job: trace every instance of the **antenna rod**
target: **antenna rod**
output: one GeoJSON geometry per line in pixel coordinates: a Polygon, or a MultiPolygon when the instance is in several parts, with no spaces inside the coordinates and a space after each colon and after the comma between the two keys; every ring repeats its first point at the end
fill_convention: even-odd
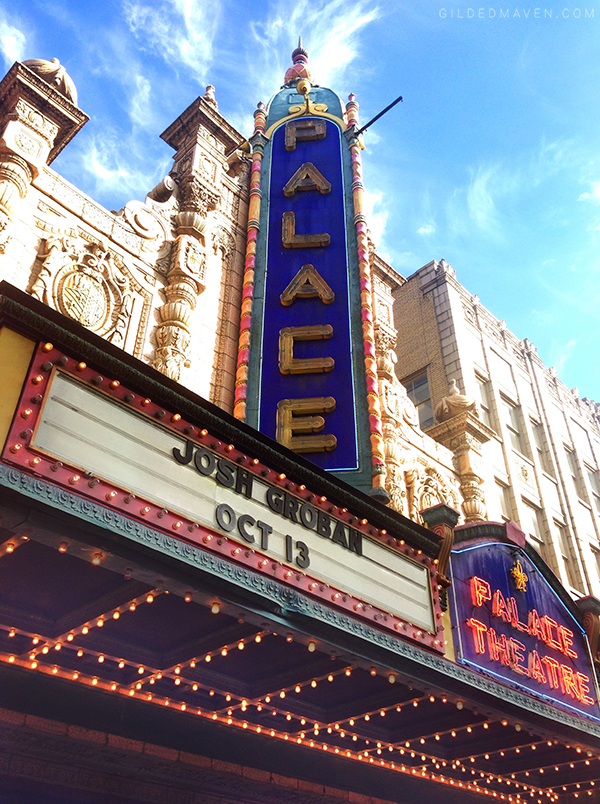
{"type": "Polygon", "coordinates": [[[402,95],[397,98],[384,109],[373,118],[365,125],[355,133],[355,136],[359,136],[361,134],[375,122],[391,109],[399,102],[403,101],[402,95]]]}

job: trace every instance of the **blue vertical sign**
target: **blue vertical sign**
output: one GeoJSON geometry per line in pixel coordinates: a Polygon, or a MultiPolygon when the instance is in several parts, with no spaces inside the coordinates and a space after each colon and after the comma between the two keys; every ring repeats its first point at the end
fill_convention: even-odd
{"type": "Polygon", "coordinates": [[[267,211],[266,230],[261,225],[265,259],[263,279],[259,282],[260,270],[257,260],[257,302],[262,294],[263,313],[259,321],[253,321],[253,335],[261,338],[260,361],[257,366],[255,342],[251,350],[254,375],[258,375],[256,421],[258,429],[327,470],[338,471],[356,471],[359,467],[359,451],[352,338],[352,315],[357,316],[360,328],[360,309],[351,312],[351,277],[346,228],[347,223],[342,148],[344,144],[339,126],[332,121],[313,117],[303,117],[288,121],[275,130],[269,145],[269,168],[263,186],[263,204],[267,211]]]}

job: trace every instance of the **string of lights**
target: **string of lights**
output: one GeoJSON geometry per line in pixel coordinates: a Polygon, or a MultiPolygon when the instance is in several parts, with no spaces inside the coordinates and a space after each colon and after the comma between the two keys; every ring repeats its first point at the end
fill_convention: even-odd
{"type": "MultiPolygon", "coordinates": [[[[295,739],[302,744],[308,744],[310,748],[317,746],[324,750],[332,750],[336,753],[341,753],[356,760],[374,762],[381,756],[384,748],[391,752],[398,750],[402,755],[407,754],[414,758],[419,758],[423,764],[422,768],[409,767],[402,763],[398,766],[395,761],[379,759],[379,763],[383,762],[394,768],[404,768],[405,772],[425,774],[435,780],[439,775],[439,781],[443,778],[446,783],[460,785],[464,783],[451,778],[447,779],[444,775],[436,774],[433,769],[439,770],[446,767],[448,763],[443,759],[429,753],[418,754],[414,751],[405,750],[410,748],[413,741],[407,741],[400,747],[391,743],[384,745],[380,740],[370,748],[365,747],[359,752],[355,750],[346,749],[346,751],[338,746],[329,746],[323,742],[318,742],[314,739],[323,731],[343,738],[347,736],[353,739],[367,739],[355,733],[345,732],[343,724],[354,725],[359,718],[368,723],[371,716],[383,716],[392,710],[398,713],[402,711],[402,705],[394,706],[362,713],[360,717],[352,718],[332,724],[324,724],[319,730],[319,722],[312,721],[313,733],[309,738],[305,732],[301,732],[296,736],[288,732],[282,732],[277,729],[266,729],[259,725],[254,726],[258,733],[264,730],[268,733],[274,732],[274,736],[279,736],[286,740],[295,739]],[[428,769],[427,765],[432,765],[428,769]]],[[[76,680],[113,691],[119,690],[132,696],[138,696],[147,700],[176,707],[185,712],[189,706],[185,701],[176,702],[168,698],[156,697],[149,693],[144,696],[141,692],[142,685],[141,681],[125,686],[121,686],[115,682],[110,683],[95,676],[90,677],[77,671],[69,673],[56,665],[43,665],[37,661],[38,656],[44,659],[48,656],[49,650],[43,651],[50,646],[42,643],[40,637],[13,628],[8,632],[9,636],[27,636],[38,643],[39,647],[35,657],[30,664],[31,669],[39,668],[43,672],[47,672],[76,681],[76,680]]],[[[243,728],[249,728],[250,724],[246,721],[237,719],[234,715],[234,710],[240,710],[243,715],[253,706],[259,713],[264,705],[270,705],[273,697],[282,701],[282,693],[288,694],[292,689],[296,692],[302,689],[302,685],[296,685],[288,687],[270,695],[266,695],[255,701],[250,701],[245,698],[238,698],[236,702],[228,707],[224,715],[224,709],[203,714],[212,719],[224,719],[229,726],[235,723],[243,728]]],[[[241,644],[245,645],[252,641],[259,644],[265,636],[269,636],[269,631],[263,631],[253,636],[225,645],[219,650],[212,650],[209,655],[225,657],[230,650],[235,650],[241,644]]],[[[314,689],[313,681],[326,681],[332,682],[336,676],[350,675],[353,667],[348,667],[317,677],[305,686],[309,689],[314,689]]],[[[426,741],[432,737],[437,741],[441,741],[443,737],[455,738],[461,729],[453,729],[431,735],[425,735],[418,740],[419,745],[424,745],[426,741]]],[[[489,785],[492,781],[502,784],[510,785],[512,781],[501,776],[496,776],[479,771],[480,777],[489,785]]],[[[517,753],[528,747],[533,750],[542,745],[555,745],[552,741],[516,745],[508,749],[517,753]]],[[[156,594],[160,594],[162,590],[154,590],[154,593],[139,597],[132,601],[136,606],[145,603],[151,603],[156,594]]],[[[541,795],[549,795],[550,788],[536,788],[523,783],[522,787],[524,791],[534,791],[541,795]]],[[[165,675],[158,670],[152,669],[153,675],[144,677],[143,682],[154,682],[165,675]]],[[[421,696],[409,702],[405,702],[404,707],[408,704],[416,705],[427,700],[434,701],[436,696],[421,696]]],[[[271,705],[272,713],[283,715],[290,721],[293,717],[290,712],[286,712],[279,707],[275,708],[271,705]]],[[[181,671],[183,667],[182,664],[172,668],[175,682],[181,682],[181,671]]],[[[11,664],[25,662],[12,655],[8,656],[2,655],[0,659],[11,664]]],[[[454,760],[451,764],[451,769],[465,772],[466,768],[460,760],[454,760]]],[[[573,783],[575,784],[562,786],[563,791],[572,790],[581,791],[581,783],[573,783]]],[[[96,657],[100,663],[107,658],[97,652],[87,649],[87,653],[96,657]]],[[[490,758],[490,754],[478,754],[470,757],[471,762],[482,757],[486,760],[490,758]]],[[[85,625],[62,636],[67,640],[70,633],[84,633],[85,625]]],[[[198,661],[193,659],[185,664],[191,668],[198,665],[198,661]]],[[[223,692],[228,703],[232,701],[235,696],[223,692]]],[[[489,728],[489,722],[474,724],[485,729],[489,728]]],[[[467,733],[472,733],[474,726],[467,726],[462,729],[467,733]]],[[[556,770],[562,766],[548,766],[539,768],[540,772],[552,767],[556,770]]],[[[510,775],[516,788],[520,787],[519,783],[514,781],[516,777],[514,773],[510,775]]],[[[591,790],[595,785],[597,780],[591,780],[587,783],[591,790]]],[[[191,688],[197,690],[200,685],[196,682],[190,683],[191,688]]],[[[561,763],[561,765],[573,768],[575,763],[561,763]]],[[[477,788],[479,783],[475,780],[468,784],[477,788]]],[[[588,766],[591,762],[587,756],[582,761],[588,766]]],[[[93,626],[98,626],[99,619],[89,622],[93,626]]],[[[476,768],[469,768],[472,775],[477,773],[476,768]]],[[[582,754],[582,749],[578,746],[574,750],[582,754]]],[[[125,666],[126,662],[119,660],[119,666],[125,666]]],[[[138,668],[145,673],[148,668],[138,668]]],[[[443,696],[440,700],[448,701],[447,697],[443,696]]],[[[487,789],[483,788],[484,793],[489,794],[487,789]]],[[[506,750],[497,753],[504,755],[506,750]]],[[[529,771],[523,772],[529,777],[529,771]]],[[[304,717],[303,726],[307,721],[304,717]]],[[[199,708],[198,713],[204,713],[199,708]]],[[[209,692],[215,694],[214,689],[209,692]]],[[[508,724],[502,720],[503,725],[508,724]]],[[[54,648],[59,642],[55,642],[54,648]]],[[[514,799],[508,797],[509,801],[514,799]]],[[[79,654],[81,649],[77,649],[79,654]]],[[[131,666],[131,662],[126,663],[131,666]]]]}
{"type": "MultiPolygon", "coordinates": [[[[31,668],[43,673],[97,688],[109,692],[115,692],[160,706],[165,706],[227,725],[245,729],[251,729],[259,734],[286,741],[293,741],[300,745],[325,752],[330,751],[334,754],[347,759],[375,764],[400,773],[420,776],[429,780],[510,802],[518,802],[522,800],[520,793],[513,794],[481,787],[477,782],[464,781],[450,777],[446,774],[436,774],[425,766],[411,767],[404,763],[382,758],[378,760],[367,751],[357,751],[333,746],[305,735],[294,736],[278,729],[266,727],[235,718],[232,713],[225,714],[192,706],[183,701],[144,692],[77,671],[70,672],[56,665],[37,663],[35,669],[25,661],[11,654],[0,653],[0,661],[19,666],[31,668]]],[[[558,795],[553,788],[545,788],[522,785],[523,789],[532,797],[542,796],[536,800],[542,804],[544,797],[551,801],[558,801],[558,795]]],[[[487,783],[507,781],[499,777],[482,774],[487,783]]],[[[595,786],[590,784],[590,795],[595,786]]]]}

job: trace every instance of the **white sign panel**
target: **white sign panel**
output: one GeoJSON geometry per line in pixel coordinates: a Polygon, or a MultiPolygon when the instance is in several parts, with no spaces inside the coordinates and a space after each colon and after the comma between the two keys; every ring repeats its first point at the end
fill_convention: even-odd
{"type": "Polygon", "coordinates": [[[320,580],[429,631],[434,631],[434,615],[428,569],[373,540],[294,495],[267,483],[238,465],[200,445],[185,440],[173,432],[61,372],[54,375],[32,446],[78,468],[206,527],[225,533],[227,537],[320,580]]]}

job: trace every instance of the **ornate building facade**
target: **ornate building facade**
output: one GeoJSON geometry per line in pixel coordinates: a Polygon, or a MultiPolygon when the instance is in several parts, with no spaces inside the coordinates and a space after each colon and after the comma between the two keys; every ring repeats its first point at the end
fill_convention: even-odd
{"type": "MultiPolygon", "coordinates": [[[[5,117],[16,116],[7,128],[18,132],[4,139],[5,170],[2,177],[4,226],[2,277],[223,408],[259,427],[255,401],[261,393],[248,361],[261,337],[256,314],[252,320],[252,301],[266,274],[265,209],[260,203],[270,171],[270,156],[262,173],[266,127],[303,115],[302,97],[310,112],[334,118],[349,146],[342,176],[354,196],[354,214],[347,222],[346,247],[357,272],[349,287],[351,309],[359,316],[352,323],[346,350],[353,349],[353,383],[347,394],[355,403],[337,413],[341,421],[359,411],[354,426],[360,460],[339,474],[364,489],[379,490],[395,509],[419,521],[419,511],[437,502],[460,509],[462,498],[451,451],[422,432],[415,410],[394,370],[396,329],[386,281],[398,282],[396,273],[375,254],[362,210],[360,143],[349,135],[358,125],[358,105],[352,97],[346,105],[331,90],[311,90],[307,53],[299,46],[282,89],[266,109],[260,103],[255,115],[255,133],[249,144],[219,113],[212,86],[160,136],[175,150],[172,172],[141,201],[129,201],[120,212],[108,212],[67,182],[51,168],[52,160],[88,119],[77,106],[75,87],[60,65],[39,60],[14,65],[0,85],[1,112],[5,117]],[[33,157],[33,142],[42,143],[33,157]],[[306,86],[290,92],[303,79],[306,86]]],[[[311,200],[310,178],[300,188],[299,199],[311,200]]],[[[294,307],[309,307],[305,291],[294,307]]],[[[483,509],[474,509],[466,521],[479,517],[483,509]]],[[[309,136],[298,130],[299,145],[309,136]]],[[[300,254],[297,242],[289,253],[300,254]]],[[[306,456],[319,462],[318,452],[306,456]]]]}
{"type": "Polygon", "coordinates": [[[13,66],[0,85],[0,106],[3,120],[8,121],[2,143],[2,157],[0,211],[2,215],[2,276],[48,305],[227,409],[232,409],[248,195],[249,161],[237,148],[244,139],[219,113],[212,86],[161,135],[175,152],[172,172],[142,201],[129,201],[120,212],[109,212],[62,178],[50,167],[53,160],[88,119],[76,105],[77,97],[61,66],[48,61],[34,60],[13,66]]]}
{"type": "Polygon", "coordinates": [[[254,111],[255,134],[247,141],[220,115],[211,85],[161,136],[174,150],[173,170],[146,197],[109,212],[63,179],[50,164],[86,121],[72,81],[56,61],[17,62],[0,83],[0,652],[0,801],[10,804],[166,804],[175,800],[189,804],[413,804],[439,796],[447,804],[473,804],[492,798],[512,804],[598,800],[600,786],[599,601],[572,597],[595,588],[586,551],[562,554],[526,520],[527,505],[549,529],[594,520],[598,410],[570,394],[541,366],[530,343],[520,343],[458,285],[448,264],[434,262],[406,281],[375,252],[364,215],[358,103],[312,83],[307,54],[299,42],[280,91],[254,111]]]}

